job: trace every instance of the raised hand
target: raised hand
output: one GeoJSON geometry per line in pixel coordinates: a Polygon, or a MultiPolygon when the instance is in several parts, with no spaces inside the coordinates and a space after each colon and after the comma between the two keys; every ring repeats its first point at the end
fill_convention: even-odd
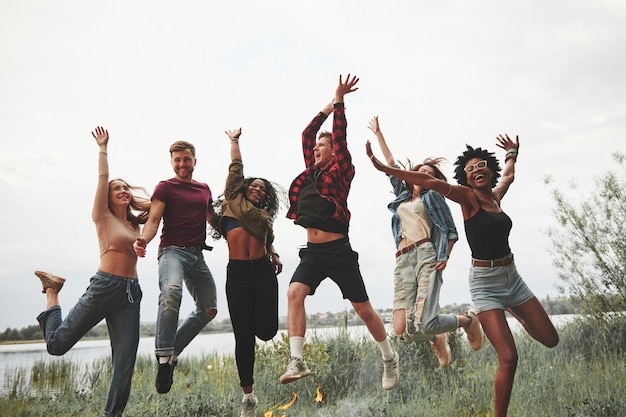
{"type": "Polygon", "coordinates": [[[501,134],[496,137],[498,141],[497,146],[505,150],[506,151],[508,151],[512,149],[518,150],[519,148],[519,138],[516,134],[516,140],[514,141],[509,138],[508,134],[503,135],[501,134]]]}
{"type": "Polygon", "coordinates": [[[233,130],[226,130],[225,133],[227,134],[231,141],[236,141],[239,139],[242,132],[241,126],[240,128],[233,130]]]}
{"type": "Polygon", "coordinates": [[[366,153],[372,162],[375,168],[381,171],[382,171],[382,169],[385,165],[380,162],[374,155],[371,148],[371,143],[368,139],[365,144],[366,148],[366,153]]]}
{"type": "Polygon", "coordinates": [[[378,116],[373,116],[368,125],[368,127],[373,133],[377,135],[379,132],[380,134],[380,129],[378,120],[378,116]]]}
{"type": "Polygon", "coordinates": [[[348,73],[344,82],[341,74],[339,77],[339,84],[337,87],[335,95],[335,103],[342,102],[344,95],[358,90],[358,87],[355,87],[359,80],[356,76],[352,76],[348,73]]]}
{"type": "Polygon", "coordinates": [[[95,130],[91,132],[98,146],[103,146],[107,145],[109,139],[109,135],[107,130],[102,127],[98,126],[95,130]]]}

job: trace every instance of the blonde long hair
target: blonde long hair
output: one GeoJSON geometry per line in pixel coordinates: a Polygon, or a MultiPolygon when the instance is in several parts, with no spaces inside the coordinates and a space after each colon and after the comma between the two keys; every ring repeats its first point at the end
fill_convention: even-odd
{"type": "MultiPolygon", "coordinates": [[[[149,193],[142,187],[130,185],[128,182],[120,178],[112,179],[108,183],[110,191],[110,186],[113,181],[121,181],[129,188],[131,196],[130,202],[127,208],[126,217],[128,221],[129,221],[136,227],[141,224],[145,224],[148,218],[151,205],[151,198],[149,193]]],[[[109,199],[107,198],[109,210],[112,211],[109,199]]]]}

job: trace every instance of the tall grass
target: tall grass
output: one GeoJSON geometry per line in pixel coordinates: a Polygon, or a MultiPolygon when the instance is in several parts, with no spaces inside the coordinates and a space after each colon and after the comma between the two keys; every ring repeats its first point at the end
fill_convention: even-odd
{"type": "MultiPolygon", "coordinates": [[[[395,390],[385,391],[381,388],[382,364],[379,349],[368,336],[355,337],[340,329],[337,334],[326,339],[311,337],[305,348],[305,358],[313,373],[310,377],[288,385],[281,385],[277,378],[285,369],[289,353],[287,339],[258,346],[255,373],[255,391],[260,400],[257,415],[328,417],[376,416],[395,417],[418,416],[441,417],[493,417],[493,381],[497,362],[494,350],[488,343],[480,352],[472,352],[458,331],[450,339],[454,360],[448,368],[440,368],[428,343],[393,343],[400,356],[401,381],[395,390]],[[276,409],[291,400],[294,393],[298,397],[292,406],[284,410],[276,409]],[[318,387],[323,396],[322,402],[315,402],[318,387]]],[[[576,323],[561,329],[561,343],[555,349],[547,349],[524,334],[516,334],[516,341],[520,357],[509,415],[529,417],[623,417],[626,413],[626,365],[624,358],[626,334],[624,324],[612,325],[602,329],[590,323],[576,323]]],[[[138,356],[130,400],[125,413],[126,417],[167,416],[186,417],[239,416],[241,396],[235,362],[232,356],[210,355],[188,358],[183,355],[177,364],[172,391],[164,396],[154,390],[155,365],[153,356],[138,356]]],[[[0,417],[41,416],[45,415],[76,416],[99,415],[108,390],[110,378],[109,358],[102,358],[86,369],[70,361],[36,362],[29,368],[17,368],[7,376],[12,380],[11,389],[0,398],[0,417]]]]}

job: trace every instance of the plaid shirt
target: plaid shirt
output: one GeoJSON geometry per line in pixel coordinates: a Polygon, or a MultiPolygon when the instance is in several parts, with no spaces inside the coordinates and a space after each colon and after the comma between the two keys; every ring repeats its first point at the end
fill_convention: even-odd
{"type": "MultiPolygon", "coordinates": [[[[321,196],[335,205],[336,209],[332,217],[348,226],[350,219],[350,212],[347,206],[347,199],[355,172],[350,153],[347,147],[347,139],[346,135],[347,121],[345,115],[344,103],[335,103],[333,111],[333,127],[332,131],[333,149],[335,156],[335,162],[326,169],[321,171],[315,180],[315,189],[321,196]]],[[[315,172],[313,148],[316,144],[316,135],[328,116],[321,111],[310,123],[302,133],[302,143],[304,160],[306,169],[293,180],[289,190],[290,207],[285,217],[296,220],[299,196],[304,180],[315,172]]]]}

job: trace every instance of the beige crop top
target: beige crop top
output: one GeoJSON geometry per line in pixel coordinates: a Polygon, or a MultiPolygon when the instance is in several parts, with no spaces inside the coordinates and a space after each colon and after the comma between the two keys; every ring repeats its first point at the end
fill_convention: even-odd
{"type": "Polygon", "coordinates": [[[111,250],[121,252],[134,259],[138,258],[133,248],[133,244],[136,238],[140,236],[140,231],[139,226],[134,230],[114,216],[108,207],[109,179],[107,155],[101,151],[99,155],[99,173],[97,187],[92,214],[92,218],[95,224],[100,248],[100,256],[111,250]]]}

